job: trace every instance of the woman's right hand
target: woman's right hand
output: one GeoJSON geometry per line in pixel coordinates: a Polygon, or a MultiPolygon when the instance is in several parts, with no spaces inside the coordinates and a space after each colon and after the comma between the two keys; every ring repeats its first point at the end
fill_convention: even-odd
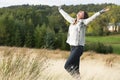
{"type": "Polygon", "coordinates": [[[101,10],[100,13],[102,13],[106,12],[110,10],[110,8],[105,8],[101,10]]]}

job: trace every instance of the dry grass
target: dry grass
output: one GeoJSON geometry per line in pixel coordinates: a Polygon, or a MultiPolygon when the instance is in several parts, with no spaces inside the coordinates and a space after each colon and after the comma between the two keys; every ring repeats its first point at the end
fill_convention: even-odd
{"type": "Polygon", "coordinates": [[[14,49],[16,48],[13,49],[6,47],[8,49],[4,49],[4,47],[1,47],[0,50],[1,48],[0,53],[0,80],[41,80],[40,77],[42,74],[42,73],[45,69],[46,67],[47,69],[47,66],[43,66],[45,63],[46,65],[46,58],[44,57],[45,58],[41,57],[37,57],[37,55],[33,54],[28,54],[30,55],[23,54],[16,50],[14,49]]]}
{"type": "MultiPolygon", "coordinates": [[[[69,53],[68,51],[53,50],[39,49],[20,48],[12,47],[2,47],[1,45],[0,50],[0,80],[74,80],[64,69],[63,67],[67,57],[68,57],[69,53]]],[[[102,54],[97,54],[94,52],[85,52],[81,58],[80,66],[81,64],[80,70],[81,76],[81,80],[120,80],[120,57],[119,55],[111,54],[104,55],[102,54]]]]}

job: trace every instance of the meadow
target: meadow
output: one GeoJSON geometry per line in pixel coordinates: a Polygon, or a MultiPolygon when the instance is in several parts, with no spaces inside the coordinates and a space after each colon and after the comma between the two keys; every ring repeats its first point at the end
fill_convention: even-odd
{"type": "Polygon", "coordinates": [[[120,35],[111,35],[109,36],[87,36],[86,38],[86,42],[89,42],[87,43],[92,42],[100,42],[106,45],[111,45],[113,48],[113,53],[115,53],[120,54],[120,35]]]}
{"type": "MultiPolygon", "coordinates": [[[[69,52],[69,51],[54,50],[40,49],[21,48],[14,47],[10,47],[0,46],[0,80],[75,80],[64,70],[64,66],[67,56],[68,58],[69,52]]],[[[80,65],[81,65],[80,70],[81,76],[81,80],[120,80],[120,75],[119,77],[120,71],[120,55],[114,54],[100,54],[93,52],[84,52],[83,56],[82,54],[80,65]]]]}

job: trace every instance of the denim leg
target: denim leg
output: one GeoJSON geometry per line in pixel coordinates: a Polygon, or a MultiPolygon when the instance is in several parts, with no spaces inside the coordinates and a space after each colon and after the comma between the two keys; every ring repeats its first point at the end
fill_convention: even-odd
{"type": "Polygon", "coordinates": [[[79,70],[80,56],[82,55],[83,51],[83,46],[72,46],[71,48],[71,52],[69,57],[65,64],[65,66],[64,66],[67,71],[72,75],[77,74],[79,74],[79,70]]]}

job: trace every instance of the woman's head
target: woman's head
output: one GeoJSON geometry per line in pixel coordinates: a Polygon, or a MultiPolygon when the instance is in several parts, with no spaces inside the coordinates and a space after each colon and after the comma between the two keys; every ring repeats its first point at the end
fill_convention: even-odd
{"type": "Polygon", "coordinates": [[[80,19],[84,19],[88,18],[88,16],[87,12],[83,11],[79,11],[76,16],[77,16],[78,21],[80,19]]]}
{"type": "Polygon", "coordinates": [[[73,24],[77,24],[77,21],[80,19],[87,19],[88,17],[88,13],[84,11],[79,11],[76,16],[77,17],[74,22],[73,24]]]}

